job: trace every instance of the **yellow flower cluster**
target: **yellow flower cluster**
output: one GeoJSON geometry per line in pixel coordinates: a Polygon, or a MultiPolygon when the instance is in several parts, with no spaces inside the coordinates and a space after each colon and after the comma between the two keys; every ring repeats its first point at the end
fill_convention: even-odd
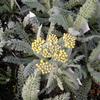
{"type": "Polygon", "coordinates": [[[52,71],[53,65],[46,61],[40,60],[40,64],[36,64],[37,68],[43,73],[41,74],[46,74],[50,73],[51,69],[52,71]]]}
{"type": "Polygon", "coordinates": [[[60,51],[56,51],[53,56],[54,59],[63,63],[66,63],[64,62],[68,61],[68,56],[64,50],[58,50],[60,51]]]}
{"type": "Polygon", "coordinates": [[[43,49],[41,48],[42,46],[45,42],[45,40],[41,38],[38,38],[35,40],[34,41],[32,44],[32,50],[37,53],[41,53],[39,52],[43,49]]]}
{"type": "Polygon", "coordinates": [[[70,48],[74,48],[75,47],[75,43],[76,37],[71,35],[72,34],[65,34],[65,32],[63,38],[65,46],[65,47],[70,48]]]}
{"type": "MultiPolygon", "coordinates": [[[[61,49],[61,47],[58,43],[58,39],[56,35],[52,34],[51,34],[47,36],[46,42],[44,39],[40,38],[38,38],[35,40],[34,41],[32,44],[32,50],[37,53],[41,53],[39,54],[46,58],[52,58],[57,61],[64,63],[66,63],[68,60],[68,56],[64,49],[61,49]]],[[[42,59],[41,59],[39,64],[36,64],[36,67],[43,73],[41,74],[46,74],[50,73],[51,69],[52,71],[53,65],[47,61],[45,61],[42,59]]],[[[63,39],[65,46],[65,47],[69,48],[73,48],[75,47],[75,43],[76,37],[75,37],[70,34],[64,34],[63,39]]]]}
{"type": "Polygon", "coordinates": [[[58,39],[56,35],[52,34],[49,34],[47,38],[47,42],[53,44],[57,44],[58,43],[58,39]]]}
{"type": "Polygon", "coordinates": [[[48,44],[45,48],[42,49],[41,55],[46,58],[51,58],[56,51],[60,50],[61,47],[57,44],[56,45],[52,44],[53,45],[48,44]]]}

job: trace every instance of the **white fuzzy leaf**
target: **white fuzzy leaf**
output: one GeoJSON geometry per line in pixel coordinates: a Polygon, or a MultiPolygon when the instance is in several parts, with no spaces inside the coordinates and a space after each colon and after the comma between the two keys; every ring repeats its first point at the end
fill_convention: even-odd
{"type": "Polygon", "coordinates": [[[80,32],[76,30],[72,27],[70,27],[69,29],[68,27],[68,32],[73,35],[75,36],[79,36],[80,34],[80,32]]]}
{"type": "Polygon", "coordinates": [[[29,14],[26,15],[23,21],[23,23],[24,27],[29,24],[31,18],[37,17],[36,16],[36,15],[30,11],[29,14]]]}
{"type": "Polygon", "coordinates": [[[81,29],[82,33],[85,33],[89,31],[90,29],[87,21],[86,21],[81,25],[81,29]]]}

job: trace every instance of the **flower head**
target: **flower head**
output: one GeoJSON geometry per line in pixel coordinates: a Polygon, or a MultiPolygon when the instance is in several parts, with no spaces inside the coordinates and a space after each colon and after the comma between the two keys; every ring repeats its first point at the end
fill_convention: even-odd
{"type": "Polygon", "coordinates": [[[58,39],[56,35],[52,34],[49,34],[47,38],[47,42],[48,42],[52,44],[57,44],[58,43],[58,39]]]}
{"type": "Polygon", "coordinates": [[[71,35],[72,34],[65,34],[65,32],[63,38],[65,46],[65,47],[70,48],[74,48],[75,47],[75,43],[76,37],[71,35]]]}
{"type": "Polygon", "coordinates": [[[61,48],[57,43],[56,45],[52,45],[48,48],[52,55],[52,57],[55,52],[60,50],[61,48]]]}
{"type": "Polygon", "coordinates": [[[42,56],[46,58],[50,58],[51,56],[51,54],[47,48],[44,48],[42,51],[42,56]]]}
{"type": "Polygon", "coordinates": [[[54,59],[63,63],[66,63],[64,62],[68,61],[68,56],[64,50],[58,50],[60,51],[56,51],[53,56],[54,59]]]}
{"type": "Polygon", "coordinates": [[[51,69],[52,71],[53,65],[48,62],[41,59],[40,62],[40,64],[36,64],[37,68],[43,73],[41,74],[46,74],[50,73],[51,69]]]}
{"type": "Polygon", "coordinates": [[[46,58],[52,58],[52,57],[54,53],[55,52],[59,50],[60,50],[61,47],[57,44],[51,44],[47,42],[43,45],[41,53],[41,55],[46,58]]]}
{"type": "Polygon", "coordinates": [[[45,42],[45,40],[41,38],[38,38],[35,40],[34,41],[32,44],[32,50],[37,53],[41,53],[39,52],[43,49],[41,48],[42,46],[45,42]]]}

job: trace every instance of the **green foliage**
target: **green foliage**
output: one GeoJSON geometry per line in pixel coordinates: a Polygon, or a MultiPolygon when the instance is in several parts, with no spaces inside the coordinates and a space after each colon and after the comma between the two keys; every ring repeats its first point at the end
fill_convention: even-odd
{"type": "Polygon", "coordinates": [[[17,88],[16,99],[19,100],[21,96],[23,86],[25,82],[25,78],[23,74],[24,68],[23,64],[22,66],[21,64],[18,69],[18,73],[17,77],[18,81],[17,84],[17,88]]]}
{"type": "Polygon", "coordinates": [[[3,33],[4,34],[2,29],[0,29],[0,54],[1,56],[3,51],[3,47],[4,47],[6,42],[5,41],[3,37],[3,33]]]}
{"type": "Polygon", "coordinates": [[[82,86],[80,87],[78,91],[75,92],[76,98],[75,96],[76,100],[89,100],[87,99],[88,95],[88,94],[91,88],[91,83],[92,85],[91,79],[88,78],[86,79],[82,82],[82,86]]]}
{"type": "Polygon", "coordinates": [[[1,6],[0,7],[0,13],[6,12],[10,12],[10,9],[11,11],[9,4],[11,3],[7,0],[4,0],[0,2],[1,6]]]}
{"type": "Polygon", "coordinates": [[[71,15],[70,17],[70,13],[66,12],[65,14],[64,11],[62,8],[56,7],[52,7],[54,8],[50,9],[50,14],[51,12],[50,16],[49,21],[56,24],[61,25],[66,31],[68,28],[69,27],[73,24],[73,19],[71,15]],[[67,15],[67,13],[68,13],[68,14],[67,15]]]}
{"type": "Polygon", "coordinates": [[[4,47],[5,43],[6,42],[2,41],[0,43],[0,54],[1,56],[3,51],[2,48],[4,47]]]}
{"type": "Polygon", "coordinates": [[[87,64],[88,68],[89,71],[95,82],[100,83],[100,77],[99,79],[100,75],[100,65],[99,61],[100,47],[100,41],[98,45],[94,50],[93,48],[93,50],[89,57],[89,63],[87,64]]]}
{"type": "MultiPolygon", "coordinates": [[[[88,94],[91,87],[92,81],[93,79],[96,83],[100,83],[100,45],[99,40],[100,42],[100,35],[97,33],[100,33],[99,17],[97,18],[93,17],[97,9],[98,10],[97,6],[98,0],[68,0],[70,1],[64,0],[21,0],[23,6],[20,8],[20,3],[15,0],[10,0],[10,2],[4,0],[0,4],[0,22],[0,59],[2,64],[4,63],[8,64],[12,66],[12,62],[14,66],[18,65],[20,68],[15,68],[17,72],[17,82],[16,97],[18,100],[22,97],[25,100],[38,100],[43,94],[43,100],[67,100],[71,99],[75,97],[76,100],[87,100],[88,94]],[[65,47],[65,42],[63,38],[64,34],[70,33],[68,34],[72,35],[66,38],[69,45],[73,44],[73,40],[71,36],[76,37],[76,44],[74,48],[65,47]],[[39,41],[32,47],[33,41],[41,37],[45,42],[41,46],[39,41]],[[47,49],[52,54],[48,57],[47,57],[43,56],[43,50],[47,49]],[[58,41],[56,44],[56,38],[48,40],[48,36],[52,34],[57,36],[58,41]],[[58,55],[56,54],[61,50],[65,51],[65,56],[64,54],[58,55]],[[62,61],[67,54],[66,62],[62,62],[58,60],[57,61],[58,57],[62,61]],[[52,65],[52,70],[48,71],[50,66],[44,64],[46,62],[52,65]],[[46,70],[50,73],[45,74],[41,73],[46,70]],[[88,30],[88,34],[82,34],[86,31],[88,30]],[[38,53],[35,51],[36,49],[41,51],[38,53]],[[54,55],[57,55],[57,57],[57,59],[54,58],[54,55]],[[44,62],[40,63],[42,59],[44,62]],[[60,91],[62,93],[55,93],[60,91]],[[53,92],[56,94],[52,95],[52,93],[53,92]],[[59,91],[55,90],[59,88],[59,91]],[[70,97],[70,92],[71,94],[72,97],[70,97]],[[8,18],[9,14],[11,16],[8,18]],[[18,10],[18,12],[15,11],[18,10]]],[[[8,82],[8,78],[4,74],[0,74],[0,82],[3,80],[4,83],[8,82]]],[[[46,56],[48,55],[46,51],[45,52],[46,56]]]]}
{"type": "Polygon", "coordinates": [[[73,90],[77,90],[79,88],[79,84],[77,80],[77,75],[73,74],[70,70],[64,71],[62,72],[62,78],[66,86],[67,85],[68,87],[69,88],[73,90]],[[65,73],[63,74],[63,73],[65,73]],[[65,74],[65,75],[64,75],[65,74]]]}
{"type": "Polygon", "coordinates": [[[76,63],[85,57],[83,56],[85,55],[80,55],[76,57],[73,61],[76,63]]]}
{"type": "Polygon", "coordinates": [[[86,0],[85,4],[80,8],[79,14],[78,14],[76,19],[74,23],[74,27],[79,31],[84,23],[86,20],[87,22],[89,18],[91,18],[94,13],[95,13],[97,5],[97,0],[86,0]]]}
{"type": "Polygon", "coordinates": [[[98,59],[98,57],[100,53],[100,41],[98,45],[95,49],[94,48],[89,58],[89,61],[92,62],[98,59]]]}
{"type": "Polygon", "coordinates": [[[35,60],[33,61],[28,63],[26,67],[24,69],[23,74],[25,78],[26,78],[32,74],[34,75],[34,71],[36,68],[36,64],[39,63],[39,60],[35,60]]]}
{"type": "MultiPolygon", "coordinates": [[[[95,71],[93,68],[92,69],[90,65],[88,65],[88,69],[94,81],[99,84],[100,82],[100,72],[95,71]]],[[[99,66],[98,65],[98,67],[99,67],[99,66]]]]}
{"type": "Polygon", "coordinates": [[[24,100],[38,100],[38,96],[40,85],[40,75],[38,71],[37,71],[34,76],[32,75],[29,76],[26,82],[23,87],[22,92],[22,96],[24,100]]]}
{"type": "Polygon", "coordinates": [[[87,42],[95,38],[100,38],[100,36],[98,35],[91,35],[93,36],[89,36],[84,38],[80,38],[78,39],[82,42],[87,42]]]}
{"type": "Polygon", "coordinates": [[[22,0],[22,2],[31,8],[36,8],[38,12],[39,11],[43,11],[43,12],[47,10],[45,8],[41,3],[40,4],[38,0],[22,0]]]}
{"type": "Polygon", "coordinates": [[[4,63],[5,62],[12,63],[20,65],[21,64],[25,64],[29,63],[32,59],[28,58],[30,59],[24,58],[20,58],[12,56],[7,56],[3,58],[4,63]]]}
{"type": "Polygon", "coordinates": [[[11,50],[21,51],[30,55],[33,53],[30,45],[27,43],[23,41],[16,39],[12,39],[9,41],[7,41],[7,48],[9,48],[11,50]]]}
{"type": "MultiPolygon", "coordinates": [[[[14,23],[13,28],[12,30],[7,30],[5,31],[5,35],[9,36],[9,34],[14,35],[18,35],[19,38],[24,41],[30,43],[29,36],[30,35],[26,33],[22,25],[23,24],[17,23],[19,22],[16,23],[12,22],[14,23]]],[[[11,26],[11,25],[10,24],[10,26],[11,26]]]]}
{"type": "Polygon", "coordinates": [[[15,10],[15,12],[18,10],[16,7],[16,6],[19,7],[18,3],[16,2],[16,0],[4,0],[2,1],[2,0],[0,1],[0,14],[6,13],[5,14],[7,13],[10,14],[13,13],[13,10],[15,10]],[[17,5],[15,6],[15,5],[17,5]]]}
{"type": "Polygon", "coordinates": [[[8,73],[1,69],[0,70],[0,84],[5,84],[10,81],[10,75],[11,73],[8,74],[8,73]]]}
{"type": "Polygon", "coordinates": [[[55,88],[55,84],[57,84],[60,89],[63,90],[65,89],[63,88],[67,89],[67,87],[66,87],[67,85],[69,89],[70,88],[73,92],[73,90],[77,90],[79,88],[79,84],[77,80],[77,75],[76,75],[73,73],[68,69],[66,71],[59,69],[54,69],[50,74],[48,78],[48,82],[47,83],[46,88],[52,88],[53,85],[55,88]]]}
{"type": "Polygon", "coordinates": [[[69,0],[64,6],[66,7],[64,8],[70,9],[76,6],[81,5],[87,0],[69,0]]]}
{"type": "Polygon", "coordinates": [[[57,95],[56,97],[48,99],[43,99],[46,100],[69,100],[70,98],[70,94],[68,93],[63,93],[65,94],[57,95]]]}

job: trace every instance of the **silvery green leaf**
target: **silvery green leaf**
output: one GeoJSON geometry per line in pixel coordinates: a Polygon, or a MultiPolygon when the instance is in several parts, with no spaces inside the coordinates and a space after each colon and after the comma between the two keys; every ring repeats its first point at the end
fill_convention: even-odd
{"type": "Polygon", "coordinates": [[[35,71],[35,75],[30,75],[26,81],[22,89],[22,96],[24,100],[38,100],[38,94],[40,91],[40,81],[41,77],[39,72],[37,71],[35,71]]]}
{"type": "Polygon", "coordinates": [[[45,99],[43,100],[69,100],[70,98],[70,93],[66,93],[58,95],[53,98],[45,99]]]}
{"type": "Polygon", "coordinates": [[[12,56],[7,56],[3,58],[3,61],[6,62],[16,64],[20,65],[21,64],[25,64],[29,63],[32,59],[26,58],[20,58],[12,56]]]}
{"type": "Polygon", "coordinates": [[[100,84],[100,72],[95,71],[91,66],[90,64],[87,64],[88,68],[87,66],[89,73],[90,71],[90,73],[92,77],[95,82],[100,84]]]}
{"type": "Polygon", "coordinates": [[[58,87],[63,91],[64,89],[62,80],[56,75],[55,78],[57,82],[58,87]]]}
{"type": "Polygon", "coordinates": [[[44,12],[45,11],[46,13],[46,10],[44,6],[37,0],[22,0],[22,2],[31,8],[36,8],[37,11],[43,11],[44,12]]]}
{"type": "Polygon", "coordinates": [[[49,21],[55,24],[61,25],[66,31],[68,28],[67,15],[65,15],[63,9],[62,9],[58,7],[54,7],[52,8],[51,8],[49,12],[50,14],[50,16],[49,21]]]}
{"type": "Polygon", "coordinates": [[[33,74],[34,76],[34,72],[37,67],[36,68],[36,64],[40,63],[39,62],[39,60],[33,60],[32,62],[28,63],[28,64],[25,68],[23,72],[24,77],[26,78],[30,75],[33,74]]]}
{"type": "Polygon", "coordinates": [[[20,51],[21,51],[30,55],[34,53],[33,52],[31,48],[31,45],[28,43],[24,41],[17,39],[12,39],[10,40],[9,40],[5,43],[7,44],[6,47],[7,48],[11,50],[20,51]]]}
{"type": "Polygon", "coordinates": [[[88,36],[84,38],[79,38],[78,40],[82,42],[87,42],[95,38],[100,38],[100,36],[98,35],[91,35],[93,36],[88,36]]]}

